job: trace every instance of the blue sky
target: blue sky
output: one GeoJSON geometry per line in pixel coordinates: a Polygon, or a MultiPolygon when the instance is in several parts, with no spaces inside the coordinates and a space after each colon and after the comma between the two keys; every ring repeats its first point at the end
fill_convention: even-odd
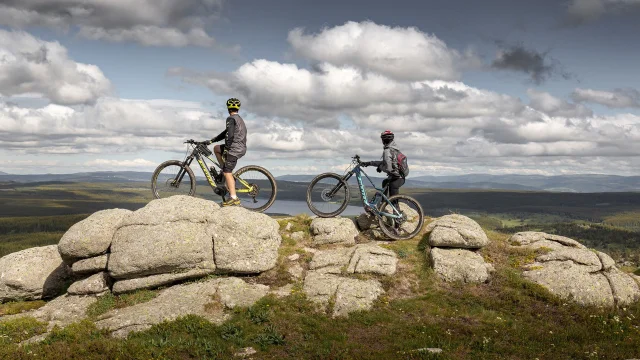
{"type": "Polygon", "coordinates": [[[36,0],[22,0],[0,4],[0,171],[15,173],[60,173],[97,170],[151,170],[163,160],[184,156],[183,138],[211,138],[223,129],[225,99],[234,96],[243,100],[242,114],[249,124],[249,153],[239,164],[260,163],[276,174],[342,171],[355,152],[373,159],[380,157],[379,133],[388,128],[396,132],[399,145],[409,157],[415,174],[513,173],[534,174],[596,173],[640,175],[640,77],[639,66],[640,0],[505,1],[323,1],[237,1],[207,0],[166,1],[51,0],[46,7],[36,0]]]}

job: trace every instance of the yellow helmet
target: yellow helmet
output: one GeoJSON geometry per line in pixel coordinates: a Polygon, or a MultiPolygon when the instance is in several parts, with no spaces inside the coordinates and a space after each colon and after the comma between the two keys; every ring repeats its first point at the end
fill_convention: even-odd
{"type": "Polygon", "coordinates": [[[227,100],[226,105],[228,109],[232,109],[239,110],[241,105],[241,103],[239,99],[235,98],[231,98],[227,100]]]}

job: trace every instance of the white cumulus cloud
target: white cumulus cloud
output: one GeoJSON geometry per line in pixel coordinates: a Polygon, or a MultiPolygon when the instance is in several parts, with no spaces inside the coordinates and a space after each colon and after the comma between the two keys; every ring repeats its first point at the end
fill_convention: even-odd
{"type": "Polygon", "coordinates": [[[111,87],[111,83],[97,66],[89,64],[78,63],[69,58],[65,47],[56,42],[49,42],[36,38],[26,32],[0,30],[0,95],[7,96],[38,93],[55,103],[68,105],[75,104],[93,103],[98,97],[109,94],[111,87]]]}
{"type": "Polygon", "coordinates": [[[325,29],[315,34],[306,34],[302,28],[297,28],[289,32],[288,40],[296,53],[311,60],[330,63],[339,66],[353,66],[368,71],[375,72],[394,79],[411,81],[430,80],[454,80],[460,78],[460,68],[480,61],[472,53],[462,53],[449,47],[434,35],[427,34],[414,27],[392,27],[369,22],[354,22],[350,21],[342,25],[325,29]]]}
{"type": "Polygon", "coordinates": [[[606,106],[610,108],[640,108],[640,91],[630,88],[620,89],[616,89],[612,91],[607,91],[588,89],[577,88],[571,95],[575,102],[588,102],[595,103],[606,106]]]}

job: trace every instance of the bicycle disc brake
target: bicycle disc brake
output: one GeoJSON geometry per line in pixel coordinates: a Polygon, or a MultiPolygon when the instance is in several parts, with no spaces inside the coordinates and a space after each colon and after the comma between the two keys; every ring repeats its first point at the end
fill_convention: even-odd
{"type": "Polygon", "coordinates": [[[327,202],[331,201],[333,196],[330,196],[329,194],[331,191],[331,189],[327,188],[322,191],[321,196],[322,200],[327,201],[327,202]]]}
{"type": "Polygon", "coordinates": [[[167,179],[166,183],[171,187],[178,188],[179,186],[179,182],[175,179],[167,179]]]}

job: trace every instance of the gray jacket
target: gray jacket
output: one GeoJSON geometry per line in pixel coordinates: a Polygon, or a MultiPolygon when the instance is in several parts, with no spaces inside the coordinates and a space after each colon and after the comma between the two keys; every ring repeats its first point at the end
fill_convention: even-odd
{"type": "Polygon", "coordinates": [[[210,141],[215,142],[225,139],[225,148],[228,152],[229,155],[239,158],[245,155],[247,149],[246,144],[247,129],[243,120],[238,114],[230,115],[226,120],[226,129],[210,141]]]}
{"type": "Polygon", "coordinates": [[[392,142],[385,146],[383,151],[382,160],[380,161],[372,161],[371,164],[377,167],[383,171],[389,176],[394,177],[401,177],[398,167],[397,161],[394,156],[399,150],[394,140],[392,142]]]}

